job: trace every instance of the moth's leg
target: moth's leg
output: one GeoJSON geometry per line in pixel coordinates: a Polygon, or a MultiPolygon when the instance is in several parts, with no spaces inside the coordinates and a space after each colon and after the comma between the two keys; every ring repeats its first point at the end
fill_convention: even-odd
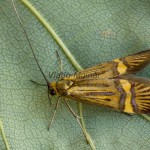
{"type": "Polygon", "coordinates": [[[77,118],[79,118],[80,120],[80,118],[73,110],[69,104],[66,100],[67,99],[64,99],[65,103],[74,117],[77,118]]]}
{"type": "Polygon", "coordinates": [[[42,84],[32,80],[30,80],[32,83],[38,85],[43,86],[47,86],[47,84],[42,84]]]}
{"type": "Polygon", "coordinates": [[[83,133],[86,139],[86,140],[88,144],[87,134],[86,136],[87,132],[86,134],[85,131],[82,126],[79,119],[80,119],[80,117],[76,115],[71,107],[68,102],[64,99],[65,103],[66,104],[70,111],[73,115],[77,121],[82,130],[83,133]]]}
{"type": "Polygon", "coordinates": [[[49,123],[48,130],[49,130],[54,120],[54,116],[55,117],[58,106],[60,98],[61,97],[58,97],[55,107],[54,112],[52,118],[49,123]]]}
{"type": "Polygon", "coordinates": [[[51,78],[50,71],[49,73],[49,78],[51,78]]]}
{"type": "Polygon", "coordinates": [[[48,87],[48,99],[51,107],[51,102],[50,95],[50,91],[48,87]]]}
{"type": "MultiPolygon", "coordinates": [[[[61,79],[62,69],[62,61],[60,56],[58,52],[59,51],[56,51],[56,55],[58,59],[60,66],[59,64],[60,68],[59,79],[61,79]]],[[[49,71],[49,78],[51,78],[51,73],[49,71]]]]}
{"type": "Polygon", "coordinates": [[[56,51],[56,55],[59,61],[60,67],[60,77],[61,79],[62,69],[62,60],[58,52],[59,51],[56,51]]]}

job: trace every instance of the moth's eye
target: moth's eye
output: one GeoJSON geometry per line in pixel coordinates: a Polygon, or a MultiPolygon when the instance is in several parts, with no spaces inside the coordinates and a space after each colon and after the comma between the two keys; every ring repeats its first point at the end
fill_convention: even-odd
{"type": "Polygon", "coordinates": [[[56,94],[55,90],[54,89],[50,89],[50,93],[52,96],[56,94]]]}

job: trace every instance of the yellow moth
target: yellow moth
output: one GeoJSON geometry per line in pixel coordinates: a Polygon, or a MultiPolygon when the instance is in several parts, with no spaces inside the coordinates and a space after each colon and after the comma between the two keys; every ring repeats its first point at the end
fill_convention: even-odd
{"type": "Polygon", "coordinates": [[[116,110],[121,111],[128,113],[150,113],[150,80],[143,78],[136,77],[138,76],[131,75],[140,70],[150,63],[150,50],[146,50],[141,52],[111,61],[103,63],[93,67],[88,68],[75,74],[68,77],[61,78],[60,80],[52,82],[48,82],[48,88],[51,95],[58,95],[66,98],[70,98],[76,100],[80,102],[84,102],[101,106],[104,106],[112,108],[116,110]]]}

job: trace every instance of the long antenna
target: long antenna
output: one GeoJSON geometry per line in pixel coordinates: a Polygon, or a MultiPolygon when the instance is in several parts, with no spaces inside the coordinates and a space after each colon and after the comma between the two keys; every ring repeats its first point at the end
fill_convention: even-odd
{"type": "Polygon", "coordinates": [[[40,70],[43,76],[47,83],[48,85],[49,82],[44,73],[39,64],[35,54],[34,51],[34,50],[29,39],[26,31],[23,25],[17,10],[13,0],[12,1],[12,3],[16,14],[19,22],[22,28],[28,42],[32,52],[35,60],[38,66],[38,67],[40,70]]]}

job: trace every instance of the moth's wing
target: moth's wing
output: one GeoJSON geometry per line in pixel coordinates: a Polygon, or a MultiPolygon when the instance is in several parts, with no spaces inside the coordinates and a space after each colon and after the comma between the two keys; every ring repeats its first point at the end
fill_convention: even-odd
{"type": "Polygon", "coordinates": [[[121,94],[118,90],[116,86],[116,84],[113,79],[94,79],[90,78],[87,80],[79,80],[77,79],[70,88],[67,89],[67,93],[66,97],[77,100],[77,101],[82,102],[89,103],[102,106],[106,106],[112,108],[116,110],[118,110],[120,109],[119,102],[118,102],[121,96],[121,94]]]}
{"type": "Polygon", "coordinates": [[[121,77],[123,78],[119,80],[121,80],[129,82],[131,85],[130,91],[131,95],[131,102],[134,112],[142,114],[150,113],[150,80],[146,78],[139,77],[132,75],[125,75],[121,77]]]}
{"type": "Polygon", "coordinates": [[[117,69],[119,73],[119,75],[128,74],[135,73],[141,70],[145,67],[150,63],[150,49],[148,50],[147,50],[134,54],[118,59],[113,60],[116,62],[118,62],[117,69]],[[122,65],[125,66],[122,71],[122,65]]]}
{"type": "MultiPolygon", "coordinates": [[[[122,111],[128,113],[139,113],[141,114],[150,113],[150,84],[148,84],[149,80],[145,81],[134,79],[133,78],[128,80],[126,79],[100,79],[78,80],[68,89],[67,88],[67,93],[66,97],[68,97],[77,100],[81,102],[85,102],[97,105],[110,107],[116,110],[122,111]]],[[[145,80],[147,79],[142,79],[145,80]]]]}
{"type": "Polygon", "coordinates": [[[83,79],[86,78],[84,79],[89,78],[109,78],[113,77],[117,75],[117,70],[116,72],[117,67],[117,63],[113,61],[108,62],[104,63],[103,63],[96,66],[91,67],[78,72],[70,76],[68,76],[62,79],[69,80],[83,79]]]}
{"type": "Polygon", "coordinates": [[[142,69],[150,63],[150,50],[146,50],[132,55],[127,56],[122,58],[116,59],[112,61],[106,62],[99,65],[95,66],[85,69],[82,71],[78,72],[75,74],[68,77],[63,78],[67,80],[75,80],[81,78],[94,78],[92,77],[99,78],[111,78],[122,75],[127,74],[136,73],[136,72],[141,70],[142,69]]]}

